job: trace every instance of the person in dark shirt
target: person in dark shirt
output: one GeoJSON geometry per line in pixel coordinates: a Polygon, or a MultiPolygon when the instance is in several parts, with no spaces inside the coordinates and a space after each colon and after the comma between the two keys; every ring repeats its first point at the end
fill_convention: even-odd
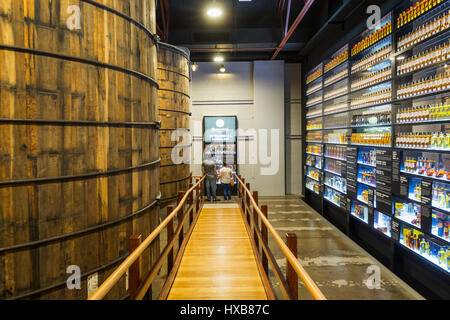
{"type": "Polygon", "coordinates": [[[216,194],[216,188],[217,172],[216,167],[214,161],[210,160],[211,159],[207,159],[203,161],[202,166],[202,174],[206,176],[205,181],[205,185],[207,196],[207,200],[209,201],[213,201],[211,200],[217,201],[216,194]]]}

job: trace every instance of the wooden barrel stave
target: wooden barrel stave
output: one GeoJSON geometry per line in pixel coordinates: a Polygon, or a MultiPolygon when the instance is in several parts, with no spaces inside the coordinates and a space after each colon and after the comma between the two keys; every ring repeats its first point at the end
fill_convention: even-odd
{"type": "MultiPolygon", "coordinates": [[[[70,264],[78,265],[83,273],[109,265],[105,270],[99,270],[99,281],[103,281],[116,265],[110,264],[128,252],[128,237],[134,233],[146,237],[158,223],[157,207],[153,206],[141,214],[110,226],[70,238],[65,235],[129,216],[150,204],[158,194],[159,174],[158,165],[113,174],[42,183],[30,182],[16,185],[17,180],[24,180],[89,174],[136,167],[158,159],[158,132],[150,127],[131,125],[94,124],[90,125],[72,124],[0,123],[0,183],[8,181],[12,184],[0,187],[0,298],[12,298],[44,288],[59,285],[54,288],[30,297],[48,299],[85,299],[87,292],[86,278],[82,279],[82,290],[68,290],[64,283],[68,276],[66,269],[70,264]],[[18,250],[11,250],[1,253],[2,249],[59,236],[64,239],[18,250]]],[[[0,119],[21,119],[55,121],[138,122],[156,122],[156,103],[157,87],[148,79],[156,77],[156,46],[146,32],[115,14],[80,1],[70,1],[70,5],[79,3],[83,16],[83,30],[70,32],[65,25],[67,1],[40,1],[38,6],[34,7],[35,1],[10,1],[0,3],[0,45],[24,47],[61,54],[117,66],[119,71],[108,67],[70,61],[64,58],[48,57],[0,49],[0,119]],[[136,72],[142,73],[145,77],[137,77],[136,72]]],[[[129,1],[101,1],[138,21],[154,32],[154,6],[153,1],[135,1],[131,7],[129,1]]],[[[156,241],[143,257],[143,268],[148,271],[159,249],[156,241]]],[[[124,278],[107,297],[120,298],[126,294],[124,278]]]]}
{"type": "Polygon", "coordinates": [[[163,200],[174,200],[177,196],[178,191],[186,190],[190,181],[190,168],[189,164],[174,164],[171,157],[173,147],[181,143],[181,138],[177,141],[172,141],[172,135],[175,129],[189,129],[190,125],[190,83],[189,72],[190,62],[187,54],[180,49],[165,45],[159,45],[158,55],[159,95],[158,105],[159,111],[159,120],[161,121],[160,140],[160,146],[161,166],[160,170],[161,192],[163,200]]]}

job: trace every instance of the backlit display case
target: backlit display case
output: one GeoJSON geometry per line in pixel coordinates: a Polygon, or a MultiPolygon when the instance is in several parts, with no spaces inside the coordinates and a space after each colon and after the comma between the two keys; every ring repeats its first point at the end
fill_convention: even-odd
{"type": "Polygon", "coordinates": [[[351,214],[357,218],[365,222],[366,223],[368,223],[368,207],[356,201],[352,201],[351,206],[351,214]]]}
{"type": "Polygon", "coordinates": [[[375,211],[374,216],[374,228],[389,237],[392,235],[391,230],[392,217],[390,216],[377,211],[375,211]]]}
{"type": "Polygon", "coordinates": [[[439,242],[420,231],[414,228],[407,225],[402,225],[401,227],[400,238],[399,242],[404,246],[408,248],[413,251],[440,268],[446,272],[450,272],[450,250],[449,246],[439,242]]]}
{"type": "Polygon", "coordinates": [[[432,187],[432,206],[441,210],[443,210],[447,212],[450,212],[450,184],[442,182],[434,181],[433,180],[432,187]]]}
{"type": "Polygon", "coordinates": [[[418,228],[422,227],[421,226],[421,208],[420,204],[406,200],[394,197],[393,202],[394,202],[393,211],[394,216],[398,219],[402,221],[412,225],[418,228]]]}
{"type": "Polygon", "coordinates": [[[433,210],[432,213],[432,224],[431,233],[437,237],[438,237],[448,242],[450,242],[450,215],[447,213],[442,212],[437,210],[433,210]]]}

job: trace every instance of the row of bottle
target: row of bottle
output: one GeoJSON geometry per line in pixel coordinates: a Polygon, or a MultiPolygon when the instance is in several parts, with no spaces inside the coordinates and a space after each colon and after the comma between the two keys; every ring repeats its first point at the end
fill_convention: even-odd
{"type": "Polygon", "coordinates": [[[401,239],[401,243],[413,250],[419,252],[422,256],[443,268],[450,270],[450,248],[441,247],[426,239],[423,233],[416,230],[408,228],[404,228],[402,232],[403,236],[403,239],[401,239]],[[429,248],[433,245],[433,249],[429,248]]]}
{"type": "Polygon", "coordinates": [[[354,144],[372,145],[385,146],[390,146],[391,144],[391,133],[353,133],[351,137],[351,143],[354,144]]]}
{"type": "Polygon", "coordinates": [[[343,163],[335,161],[336,160],[331,159],[327,159],[325,169],[336,174],[341,175],[342,165],[344,165],[343,163]]]}
{"type": "Polygon", "coordinates": [[[320,175],[320,171],[316,170],[313,170],[313,169],[309,167],[308,170],[309,168],[307,175],[308,176],[313,179],[315,180],[319,180],[320,175]]]}
{"type": "Polygon", "coordinates": [[[427,12],[445,0],[420,0],[400,13],[398,18],[397,19],[397,28],[399,28],[413,20],[423,14],[427,12]]]}
{"type": "Polygon", "coordinates": [[[306,165],[314,167],[318,169],[321,169],[321,157],[320,157],[313,155],[307,154],[306,159],[306,165]]]}
{"type": "Polygon", "coordinates": [[[380,90],[374,91],[373,91],[368,94],[358,98],[352,99],[351,104],[351,108],[355,108],[373,105],[373,104],[377,104],[391,101],[391,87],[380,90]]]}
{"type": "Polygon", "coordinates": [[[339,103],[325,108],[324,110],[324,114],[328,114],[337,112],[346,110],[348,109],[348,105],[345,101],[345,103],[339,103]]]}
{"type": "MultiPolygon", "coordinates": [[[[447,217],[444,221],[444,219],[438,219],[436,231],[437,236],[438,236],[448,241],[449,241],[450,231],[450,222],[447,217]]],[[[450,255],[450,250],[449,253],[450,255]]]]}
{"type": "Polygon", "coordinates": [[[392,74],[392,70],[391,65],[387,67],[382,69],[368,74],[368,75],[357,80],[353,82],[352,83],[350,88],[354,90],[370,86],[380,82],[382,82],[391,78],[392,74]]]}
{"type": "Polygon", "coordinates": [[[367,48],[373,44],[377,42],[391,33],[392,29],[392,22],[389,20],[388,22],[384,24],[381,28],[377,29],[375,32],[371,33],[366,37],[352,47],[351,52],[351,56],[353,56],[367,48]]]}
{"type": "Polygon", "coordinates": [[[396,135],[396,147],[407,148],[430,149],[435,149],[446,150],[450,149],[450,135],[442,132],[425,133],[413,132],[403,132],[396,135]]]}
{"type": "Polygon", "coordinates": [[[347,60],[348,60],[348,50],[345,50],[342,52],[336,57],[328,63],[325,66],[324,71],[325,73],[347,60]]]}
{"type": "Polygon", "coordinates": [[[368,219],[367,214],[368,216],[368,211],[367,207],[361,205],[356,203],[354,203],[351,213],[353,215],[367,222],[368,219]]]}
{"type": "Polygon", "coordinates": [[[322,101],[322,95],[320,95],[314,98],[309,98],[307,101],[306,105],[307,107],[315,104],[322,101]]]}
{"type": "Polygon", "coordinates": [[[390,57],[392,51],[392,47],[390,43],[381,47],[374,52],[364,56],[363,58],[356,63],[353,64],[351,68],[351,72],[354,73],[363,70],[365,70],[373,65],[378,63],[379,62],[383,61],[389,57],[390,57]]]}
{"type": "Polygon", "coordinates": [[[332,175],[331,175],[327,173],[325,176],[324,180],[324,184],[335,189],[336,189],[341,192],[346,193],[346,179],[343,178],[338,176],[332,175]]]}
{"type": "Polygon", "coordinates": [[[333,146],[327,145],[326,148],[326,156],[342,160],[346,161],[346,147],[338,146],[333,146]]]}
{"type": "Polygon", "coordinates": [[[344,78],[348,75],[348,71],[347,68],[344,68],[343,70],[328,78],[324,81],[325,86],[338,81],[344,78]]]}
{"type": "Polygon", "coordinates": [[[417,203],[409,202],[402,202],[396,201],[395,203],[394,201],[395,214],[394,212],[395,217],[400,219],[401,220],[414,225],[418,227],[420,227],[421,219],[421,207],[417,203]]]}
{"type": "Polygon", "coordinates": [[[417,159],[414,157],[406,157],[404,164],[404,171],[415,174],[442,179],[450,180],[450,171],[443,169],[437,169],[436,162],[435,160],[429,159],[426,157],[418,157],[417,159]]]}
{"type": "Polygon", "coordinates": [[[399,38],[397,48],[398,51],[401,51],[414,45],[435,35],[436,34],[448,29],[450,26],[450,9],[431,20],[427,22],[419,27],[414,31],[410,32],[399,38]]]}
{"type": "Polygon", "coordinates": [[[322,82],[319,82],[319,83],[315,85],[308,89],[307,88],[306,94],[308,95],[313,93],[321,89],[322,89],[322,82]]]}
{"type": "Polygon", "coordinates": [[[446,90],[450,88],[450,71],[444,71],[434,74],[436,75],[432,76],[401,85],[400,86],[397,92],[397,98],[399,99],[412,97],[441,91],[446,90]]]}
{"type": "Polygon", "coordinates": [[[320,186],[318,182],[314,180],[308,179],[307,178],[306,184],[306,188],[313,191],[314,192],[318,194],[319,194],[320,188],[320,186]]]}
{"type": "Polygon", "coordinates": [[[308,120],[306,126],[306,130],[321,129],[322,127],[322,120],[320,118],[316,118],[318,119],[308,120]]]}
{"type": "Polygon", "coordinates": [[[340,205],[341,194],[337,191],[329,187],[325,187],[324,190],[324,198],[332,202],[338,206],[340,205]]]}
{"type": "Polygon", "coordinates": [[[343,144],[347,143],[347,141],[345,133],[328,133],[324,138],[325,142],[330,143],[343,144]]]}
{"type": "Polygon", "coordinates": [[[376,166],[376,150],[374,149],[370,150],[359,151],[358,156],[357,160],[359,162],[357,163],[370,165],[372,166],[376,166]]]}
{"type": "Polygon", "coordinates": [[[400,109],[397,113],[396,118],[396,123],[406,123],[428,121],[437,121],[446,120],[450,119],[450,99],[448,102],[439,104],[418,106],[400,109]]]}
{"type": "Polygon", "coordinates": [[[376,181],[375,170],[374,168],[360,167],[359,166],[358,171],[357,180],[360,182],[371,185],[372,186],[376,186],[376,181]]]}
{"type": "Polygon", "coordinates": [[[432,189],[432,206],[436,207],[447,211],[450,210],[450,189],[448,184],[440,183],[433,182],[432,189]]]}
{"type": "Polygon", "coordinates": [[[404,171],[411,173],[420,174],[425,174],[427,170],[429,170],[435,168],[435,160],[428,159],[427,157],[418,157],[417,159],[414,157],[406,157],[404,161],[404,171]]]}
{"type": "Polygon", "coordinates": [[[322,146],[316,145],[307,145],[307,153],[315,154],[317,155],[321,155],[322,153],[322,146]]]}
{"type": "Polygon", "coordinates": [[[430,65],[439,63],[445,61],[450,58],[450,41],[445,43],[441,44],[422,52],[407,59],[398,65],[397,70],[397,74],[400,75],[424,68],[430,65]]]}
{"type": "Polygon", "coordinates": [[[318,109],[314,110],[309,110],[306,115],[306,118],[309,118],[318,116],[322,114],[322,109],[318,109]]]}
{"type": "Polygon", "coordinates": [[[341,87],[333,90],[329,92],[328,92],[324,95],[324,99],[329,99],[334,98],[338,96],[342,95],[348,92],[348,90],[347,85],[345,85],[341,87]]]}
{"type": "Polygon", "coordinates": [[[413,191],[411,194],[409,191],[409,195],[408,195],[411,200],[421,201],[421,183],[419,182],[415,182],[414,186],[412,186],[413,191]]]}
{"type": "Polygon", "coordinates": [[[321,142],[322,140],[322,132],[318,131],[320,132],[307,132],[306,136],[306,140],[308,141],[317,142],[321,142]]]}
{"type": "Polygon", "coordinates": [[[348,127],[348,121],[347,114],[343,113],[343,114],[333,117],[329,117],[324,119],[324,125],[325,129],[341,128],[348,127]]]}
{"type": "Polygon", "coordinates": [[[374,113],[369,114],[355,115],[352,116],[351,125],[354,126],[378,125],[389,125],[391,122],[391,115],[390,111],[386,111],[382,112],[374,113]]]}
{"type": "Polygon", "coordinates": [[[320,77],[322,74],[322,65],[320,65],[316,68],[318,69],[312,73],[311,74],[307,76],[306,80],[306,84],[308,84],[320,77]]]}

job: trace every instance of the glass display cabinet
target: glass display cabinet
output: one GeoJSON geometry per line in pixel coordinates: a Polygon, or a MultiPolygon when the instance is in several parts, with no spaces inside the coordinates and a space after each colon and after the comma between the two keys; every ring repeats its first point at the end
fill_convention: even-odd
{"type": "Polygon", "coordinates": [[[392,237],[391,229],[392,217],[375,210],[374,215],[374,228],[382,233],[388,237],[392,237]]]}
{"type": "Polygon", "coordinates": [[[368,224],[368,207],[362,204],[357,201],[352,200],[351,205],[351,215],[352,215],[368,224]]]}
{"type": "Polygon", "coordinates": [[[406,225],[402,225],[401,229],[399,243],[408,248],[440,268],[446,272],[450,272],[450,250],[449,246],[439,242],[435,239],[428,236],[422,232],[412,227],[406,225]]]}
{"type": "Polygon", "coordinates": [[[444,213],[433,209],[432,214],[432,222],[431,233],[435,236],[440,238],[448,242],[450,242],[450,216],[448,213],[444,213]]]}
{"type": "Polygon", "coordinates": [[[393,213],[396,218],[400,220],[421,229],[421,208],[420,204],[413,202],[401,199],[397,197],[393,197],[393,203],[394,201],[393,209],[393,213]]]}

